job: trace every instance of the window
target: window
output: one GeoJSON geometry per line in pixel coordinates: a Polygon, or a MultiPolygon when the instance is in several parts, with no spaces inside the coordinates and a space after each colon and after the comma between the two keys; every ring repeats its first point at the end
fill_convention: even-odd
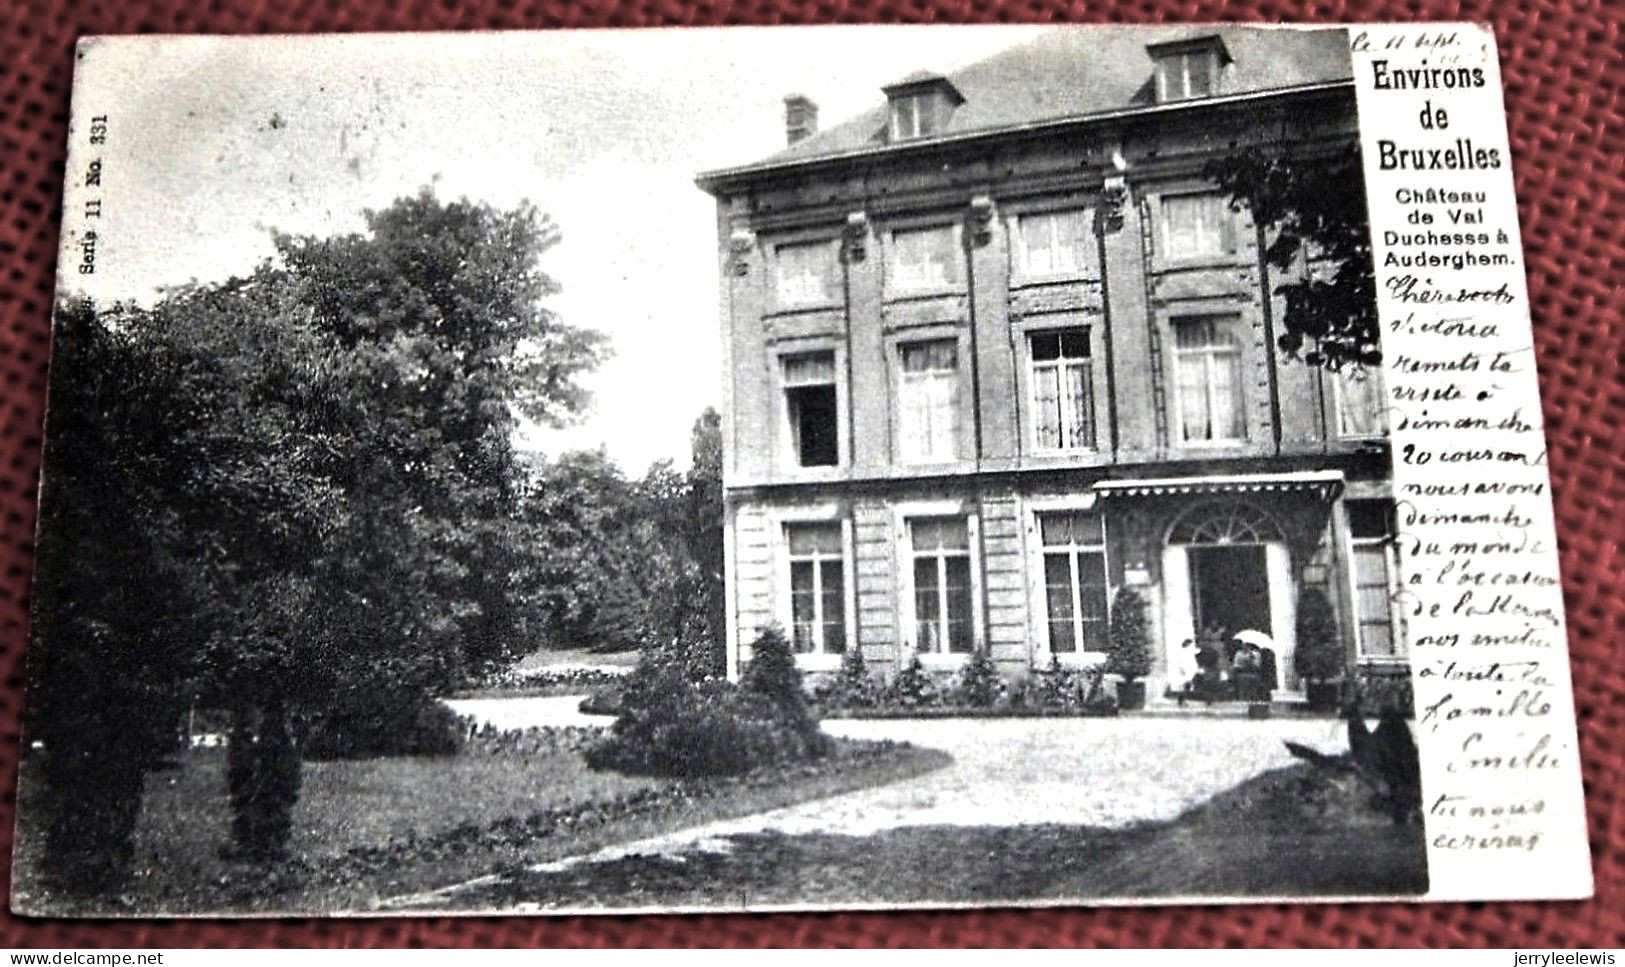
{"type": "Polygon", "coordinates": [[[836,264],[834,246],[828,242],[821,241],[809,243],[783,244],[775,247],[774,280],[777,305],[787,307],[825,305],[835,301],[836,264]]]}
{"type": "Polygon", "coordinates": [[[901,231],[892,233],[887,266],[887,275],[891,288],[899,292],[938,291],[956,286],[960,278],[960,255],[953,226],[901,231]]]}
{"type": "Polygon", "coordinates": [[[1380,372],[1374,367],[1343,368],[1333,376],[1337,434],[1342,437],[1368,437],[1385,435],[1387,429],[1386,406],[1380,372]]]}
{"type": "Polygon", "coordinates": [[[891,98],[891,132],[893,140],[903,140],[920,137],[930,134],[934,129],[930,95],[921,93],[910,95],[896,95],[891,98]]]}
{"type": "Polygon", "coordinates": [[[899,349],[901,369],[899,392],[900,419],[899,436],[901,456],[904,463],[927,463],[951,461],[957,457],[959,426],[959,381],[957,367],[957,341],[949,339],[900,345],[899,349]]]}
{"type": "Polygon", "coordinates": [[[833,351],[788,356],[783,359],[783,382],[791,448],[796,464],[803,467],[836,466],[839,462],[838,409],[833,351]]]}
{"type": "Polygon", "coordinates": [[[1163,255],[1170,259],[1209,257],[1235,254],[1236,242],[1232,213],[1224,197],[1215,193],[1164,196],[1161,200],[1163,239],[1163,255]]]}
{"type": "Polygon", "coordinates": [[[1175,337],[1179,434],[1184,443],[1202,443],[1243,439],[1243,394],[1241,380],[1241,347],[1235,331],[1235,317],[1188,317],[1174,319],[1172,325],[1175,337]]]}
{"type": "Polygon", "coordinates": [[[844,652],[846,643],[844,564],[842,529],[839,523],[791,524],[785,526],[790,572],[790,623],[795,652],[805,654],[839,654],[844,652]]]}
{"type": "Polygon", "coordinates": [[[1083,651],[1107,651],[1107,588],[1102,520],[1097,514],[1069,511],[1038,514],[1038,525],[1042,547],[1049,650],[1056,654],[1071,654],[1083,651]]]}
{"type": "Polygon", "coordinates": [[[967,521],[963,518],[912,519],[909,523],[913,587],[915,647],[922,654],[969,653],[973,650],[971,562],[967,521]]]}
{"type": "Polygon", "coordinates": [[[1166,54],[1159,58],[1157,65],[1158,100],[1162,102],[1175,101],[1208,96],[1214,93],[1216,88],[1217,58],[1214,52],[1206,50],[1166,54]]]}
{"type": "Polygon", "coordinates": [[[1018,218],[1019,250],[1019,266],[1021,274],[1031,277],[1062,276],[1077,276],[1083,274],[1087,247],[1091,241],[1088,214],[1084,209],[1023,215],[1018,218]]]}
{"type": "Polygon", "coordinates": [[[1031,333],[1028,337],[1029,359],[1035,445],[1040,450],[1084,450],[1094,447],[1094,429],[1089,330],[1083,326],[1061,330],[1031,333]]]}
{"type": "Polygon", "coordinates": [[[1391,604],[1397,570],[1392,502],[1385,500],[1351,500],[1345,502],[1351,538],[1351,567],[1360,656],[1365,657],[1401,657],[1403,652],[1402,636],[1396,635],[1391,604]]]}

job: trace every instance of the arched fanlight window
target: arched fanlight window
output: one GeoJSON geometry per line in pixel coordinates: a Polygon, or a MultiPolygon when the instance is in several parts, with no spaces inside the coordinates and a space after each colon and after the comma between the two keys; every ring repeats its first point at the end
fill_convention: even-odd
{"type": "Polygon", "coordinates": [[[1223,544],[1254,544],[1284,540],[1282,531],[1274,519],[1261,509],[1240,501],[1223,500],[1203,503],[1189,509],[1169,529],[1168,544],[1208,545],[1223,544]]]}

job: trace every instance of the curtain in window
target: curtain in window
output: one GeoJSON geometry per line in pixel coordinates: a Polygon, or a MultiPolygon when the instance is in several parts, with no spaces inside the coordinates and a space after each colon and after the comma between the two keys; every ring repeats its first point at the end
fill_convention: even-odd
{"type": "Polygon", "coordinates": [[[1037,448],[1042,449],[1087,449],[1094,445],[1091,375],[1088,328],[1081,328],[1033,334],[1029,337],[1034,401],[1034,424],[1037,448]]]}
{"type": "Polygon", "coordinates": [[[968,554],[943,558],[945,585],[947,650],[952,653],[969,653],[973,650],[972,635],[972,591],[970,577],[970,564],[968,554]]]}
{"type": "Polygon", "coordinates": [[[816,618],[817,597],[815,563],[810,561],[791,561],[791,573],[792,639],[795,651],[799,653],[810,653],[817,651],[818,624],[816,618]]]}
{"type": "Polygon", "coordinates": [[[1236,250],[1231,212],[1224,197],[1216,193],[1199,194],[1164,196],[1161,202],[1166,256],[1175,258],[1231,254],[1236,250]]]}
{"type": "Polygon", "coordinates": [[[1383,542],[1356,542],[1353,548],[1353,566],[1355,590],[1355,608],[1359,621],[1360,650],[1362,654],[1370,656],[1391,656],[1396,654],[1390,612],[1390,594],[1387,549],[1383,542]]]}
{"type": "Polygon", "coordinates": [[[972,601],[968,530],[963,518],[912,520],[910,527],[913,558],[913,580],[916,646],[919,651],[930,653],[966,653],[973,650],[972,601]]]}
{"type": "Polygon", "coordinates": [[[821,242],[778,245],[775,250],[775,288],[779,304],[788,306],[821,304],[832,300],[834,296],[835,266],[832,243],[821,242]]]}
{"type": "Polygon", "coordinates": [[[936,653],[941,651],[941,636],[940,591],[937,561],[936,557],[917,557],[914,562],[914,579],[916,650],[922,653],[936,653]]]}
{"type": "Polygon", "coordinates": [[[888,267],[889,282],[893,288],[904,291],[947,289],[958,282],[960,257],[953,228],[942,227],[893,232],[888,267]]]}
{"type": "Polygon", "coordinates": [[[1178,400],[1182,439],[1186,441],[1214,441],[1242,439],[1242,404],[1239,344],[1229,320],[1197,318],[1175,320],[1173,325],[1176,343],[1178,400]]]}
{"type": "Polygon", "coordinates": [[[1108,586],[1106,579],[1102,520],[1098,515],[1084,512],[1058,512],[1039,515],[1040,539],[1044,548],[1044,564],[1051,652],[1066,653],[1082,650],[1102,651],[1106,648],[1108,586]]]}
{"type": "Polygon", "coordinates": [[[947,461],[956,457],[959,420],[957,357],[957,345],[952,339],[901,346],[902,375],[900,388],[901,448],[905,462],[947,461]]]}
{"type": "Polygon", "coordinates": [[[1352,437],[1379,436],[1386,432],[1385,404],[1381,376],[1375,369],[1341,370],[1336,376],[1335,399],[1337,410],[1338,435],[1352,437]]]}
{"type": "Polygon", "coordinates": [[[1345,506],[1352,547],[1351,567],[1355,594],[1354,608],[1358,626],[1360,655],[1381,657],[1396,656],[1403,652],[1403,635],[1396,633],[1396,617],[1391,601],[1394,577],[1394,506],[1389,500],[1353,499],[1346,501],[1345,506]]]}
{"type": "Polygon", "coordinates": [[[1066,553],[1045,553],[1044,560],[1046,589],[1047,617],[1049,628],[1049,644],[1051,652],[1067,654],[1077,651],[1075,631],[1075,616],[1073,608],[1074,590],[1070,555],[1066,553]]]}
{"type": "Polygon", "coordinates": [[[1022,240],[1022,268],[1025,274],[1038,276],[1055,275],[1078,275],[1083,272],[1087,247],[1092,241],[1089,231],[1087,210],[1070,210],[1020,216],[1018,224],[1022,240]]]}
{"type": "Polygon", "coordinates": [[[845,647],[844,580],[844,563],[840,524],[799,524],[786,526],[786,541],[790,559],[790,587],[792,642],[798,653],[842,653],[845,647]]]}
{"type": "Polygon", "coordinates": [[[787,386],[830,384],[835,382],[834,353],[825,352],[788,356],[783,359],[784,383],[787,386]]]}
{"type": "Polygon", "coordinates": [[[840,654],[845,652],[844,577],[844,566],[842,560],[822,560],[820,567],[821,614],[822,648],[825,653],[840,654]]]}

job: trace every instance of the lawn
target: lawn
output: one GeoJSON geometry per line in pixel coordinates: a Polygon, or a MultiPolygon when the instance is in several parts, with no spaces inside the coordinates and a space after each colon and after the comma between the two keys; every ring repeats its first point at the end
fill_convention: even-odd
{"type": "MultiPolygon", "coordinates": [[[[363,911],[374,909],[384,898],[441,887],[497,870],[512,870],[615,843],[913,776],[947,763],[946,755],[903,746],[841,741],[836,754],[819,764],[733,779],[683,782],[592,771],[571,749],[472,751],[444,758],[402,758],[306,764],[289,861],[268,871],[220,859],[229,838],[223,751],[203,748],[182,754],[175,768],[150,777],[137,834],[135,872],[121,898],[71,908],[45,893],[33,869],[36,847],[21,829],[13,907],[20,912],[143,915],[197,912],[240,913],[363,911]]],[[[33,787],[25,774],[24,795],[33,787]]]]}

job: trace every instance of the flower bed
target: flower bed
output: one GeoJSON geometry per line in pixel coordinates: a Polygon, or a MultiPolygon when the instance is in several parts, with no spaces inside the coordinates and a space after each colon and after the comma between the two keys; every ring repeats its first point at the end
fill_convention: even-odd
{"type": "Polygon", "coordinates": [[[618,685],[630,669],[623,670],[598,667],[544,667],[528,669],[505,669],[487,676],[452,697],[460,699],[502,697],[546,697],[590,693],[618,685]]]}
{"type": "Polygon", "coordinates": [[[864,708],[848,708],[824,709],[821,714],[824,719],[940,719],[963,718],[1025,718],[1116,717],[1120,712],[1114,702],[1094,705],[1066,708],[1027,707],[1006,705],[991,707],[981,707],[962,705],[942,705],[911,707],[883,706],[864,708]]]}
{"type": "Polygon", "coordinates": [[[1103,688],[1103,673],[1098,669],[1073,669],[1053,661],[1050,667],[1014,683],[1004,681],[985,654],[974,655],[960,670],[948,676],[934,675],[924,669],[917,657],[885,683],[870,677],[861,654],[855,651],[844,655],[840,671],[813,689],[814,701],[823,718],[1106,717],[1117,715],[1117,703],[1103,688]]]}

